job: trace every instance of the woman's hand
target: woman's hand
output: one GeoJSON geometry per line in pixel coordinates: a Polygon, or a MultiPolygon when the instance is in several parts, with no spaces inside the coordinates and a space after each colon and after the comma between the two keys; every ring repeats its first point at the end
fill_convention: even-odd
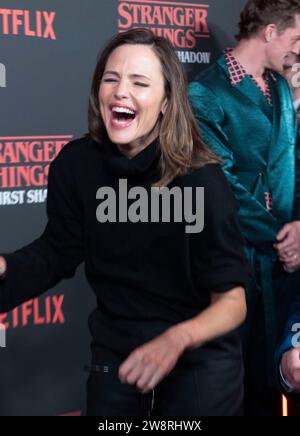
{"type": "Polygon", "coordinates": [[[192,349],[201,346],[206,342],[225,334],[234,329],[244,321],[246,314],[246,309],[245,290],[241,287],[237,287],[223,293],[212,293],[211,305],[195,317],[191,319],[178,324],[170,328],[166,332],[133,351],[129,356],[122,364],[119,369],[119,377],[122,383],[126,383],[136,385],[138,389],[145,393],[154,388],[175,366],[179,357],[187,349],[192,349]]]}
{"type": "Polygon", "coordinates": [[[6,266],[6,261],[4,257],[0,256],[0,278],[6,273],[7,265],[6,266]]]}
{"type": "Polygon", "coordinates": [[[132,385],[136,385],[139,390],[143,393],[149,392],[164,378],[168,375],[175,366],[180,356],[188,346],[190,340],[186,332],[181,330],[179,326],[173,326],[164,333],[140,347],[134,350],[122,364],[119,369],[119,377],[122,383],[127,383],[132,385]]]}

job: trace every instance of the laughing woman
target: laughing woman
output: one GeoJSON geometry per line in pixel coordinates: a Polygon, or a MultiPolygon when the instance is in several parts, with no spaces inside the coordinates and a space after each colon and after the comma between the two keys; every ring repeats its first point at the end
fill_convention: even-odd
{"type": "Polygon", "coordinates": [[[241,411],[243,372],[239,337],[236,328],[243,322],[246,312],[244,293],[248,275],[237,218],[236,203],[219,166],[218,160],[201,139],[186,96],[186,82],[183,69],[170,43],[146,30],[134,30],[118,35],[106,46],[96,66],[89,105],[89,135],[66,146],[51,165],[48,189],[48,223],[42,237],[17,252],[0,257],[0,312],[7,311],[57,284],[61,279],[73,276],[79,264],[85,261],[86,275],[99,304],[88,320],[92,336],[92,358],[87,386],[87,415],[139,415],[150,414],[163,416],[238,415],[241,411]],[[199,213],[203,215],[204,227],[187,226],[199,213]],[[185,201],[186,187],[193,191],[192,203],[185,201]]]}

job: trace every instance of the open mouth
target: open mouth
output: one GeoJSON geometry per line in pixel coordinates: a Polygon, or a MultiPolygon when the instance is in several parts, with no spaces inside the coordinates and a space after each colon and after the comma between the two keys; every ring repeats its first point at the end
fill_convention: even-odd
{"type": "Polygon", "coordinates": [[[130,108],[125,107],[113,106],[111,108],[112,114],[112,118],[114,122],[122,124],[126,124],[126,125],[135,119],[136,115],[136,111],[130,108]]]}

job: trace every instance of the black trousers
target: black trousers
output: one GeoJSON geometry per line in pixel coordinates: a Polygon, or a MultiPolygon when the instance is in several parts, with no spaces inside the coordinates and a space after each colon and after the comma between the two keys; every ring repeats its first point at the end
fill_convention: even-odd
{"type": "Polygon", "coordinates": [[[243,395],[242,378],[240,374],[235,374],[231,371],[228,372],[229,376],[226,385],[224,385],[224,371],[219,370],[215,364],[210,365],[209,360],[199,365],[183,363],[179,362],[172,372],[151,392],[143,395],[133,386],[120,383],[118,376],[118,369],[123,360],[107,349],[101,349],[101,358],[94,361],[90,368],[90,372],[87,384],[87,416],[224,416],[241,415],[243,395]],[[240,381],[237,385],[237,377],[240,381]]]}

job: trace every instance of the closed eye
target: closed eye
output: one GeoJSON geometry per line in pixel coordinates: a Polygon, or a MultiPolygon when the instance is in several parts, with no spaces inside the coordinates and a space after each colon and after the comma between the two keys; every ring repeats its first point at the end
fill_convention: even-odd
{"type": "Polygon", "coordinates": [[[149,87],[149,85],[145,83],[139,82],[135,82],[134,84],[138,86],[145,87],[149,87]]]}

